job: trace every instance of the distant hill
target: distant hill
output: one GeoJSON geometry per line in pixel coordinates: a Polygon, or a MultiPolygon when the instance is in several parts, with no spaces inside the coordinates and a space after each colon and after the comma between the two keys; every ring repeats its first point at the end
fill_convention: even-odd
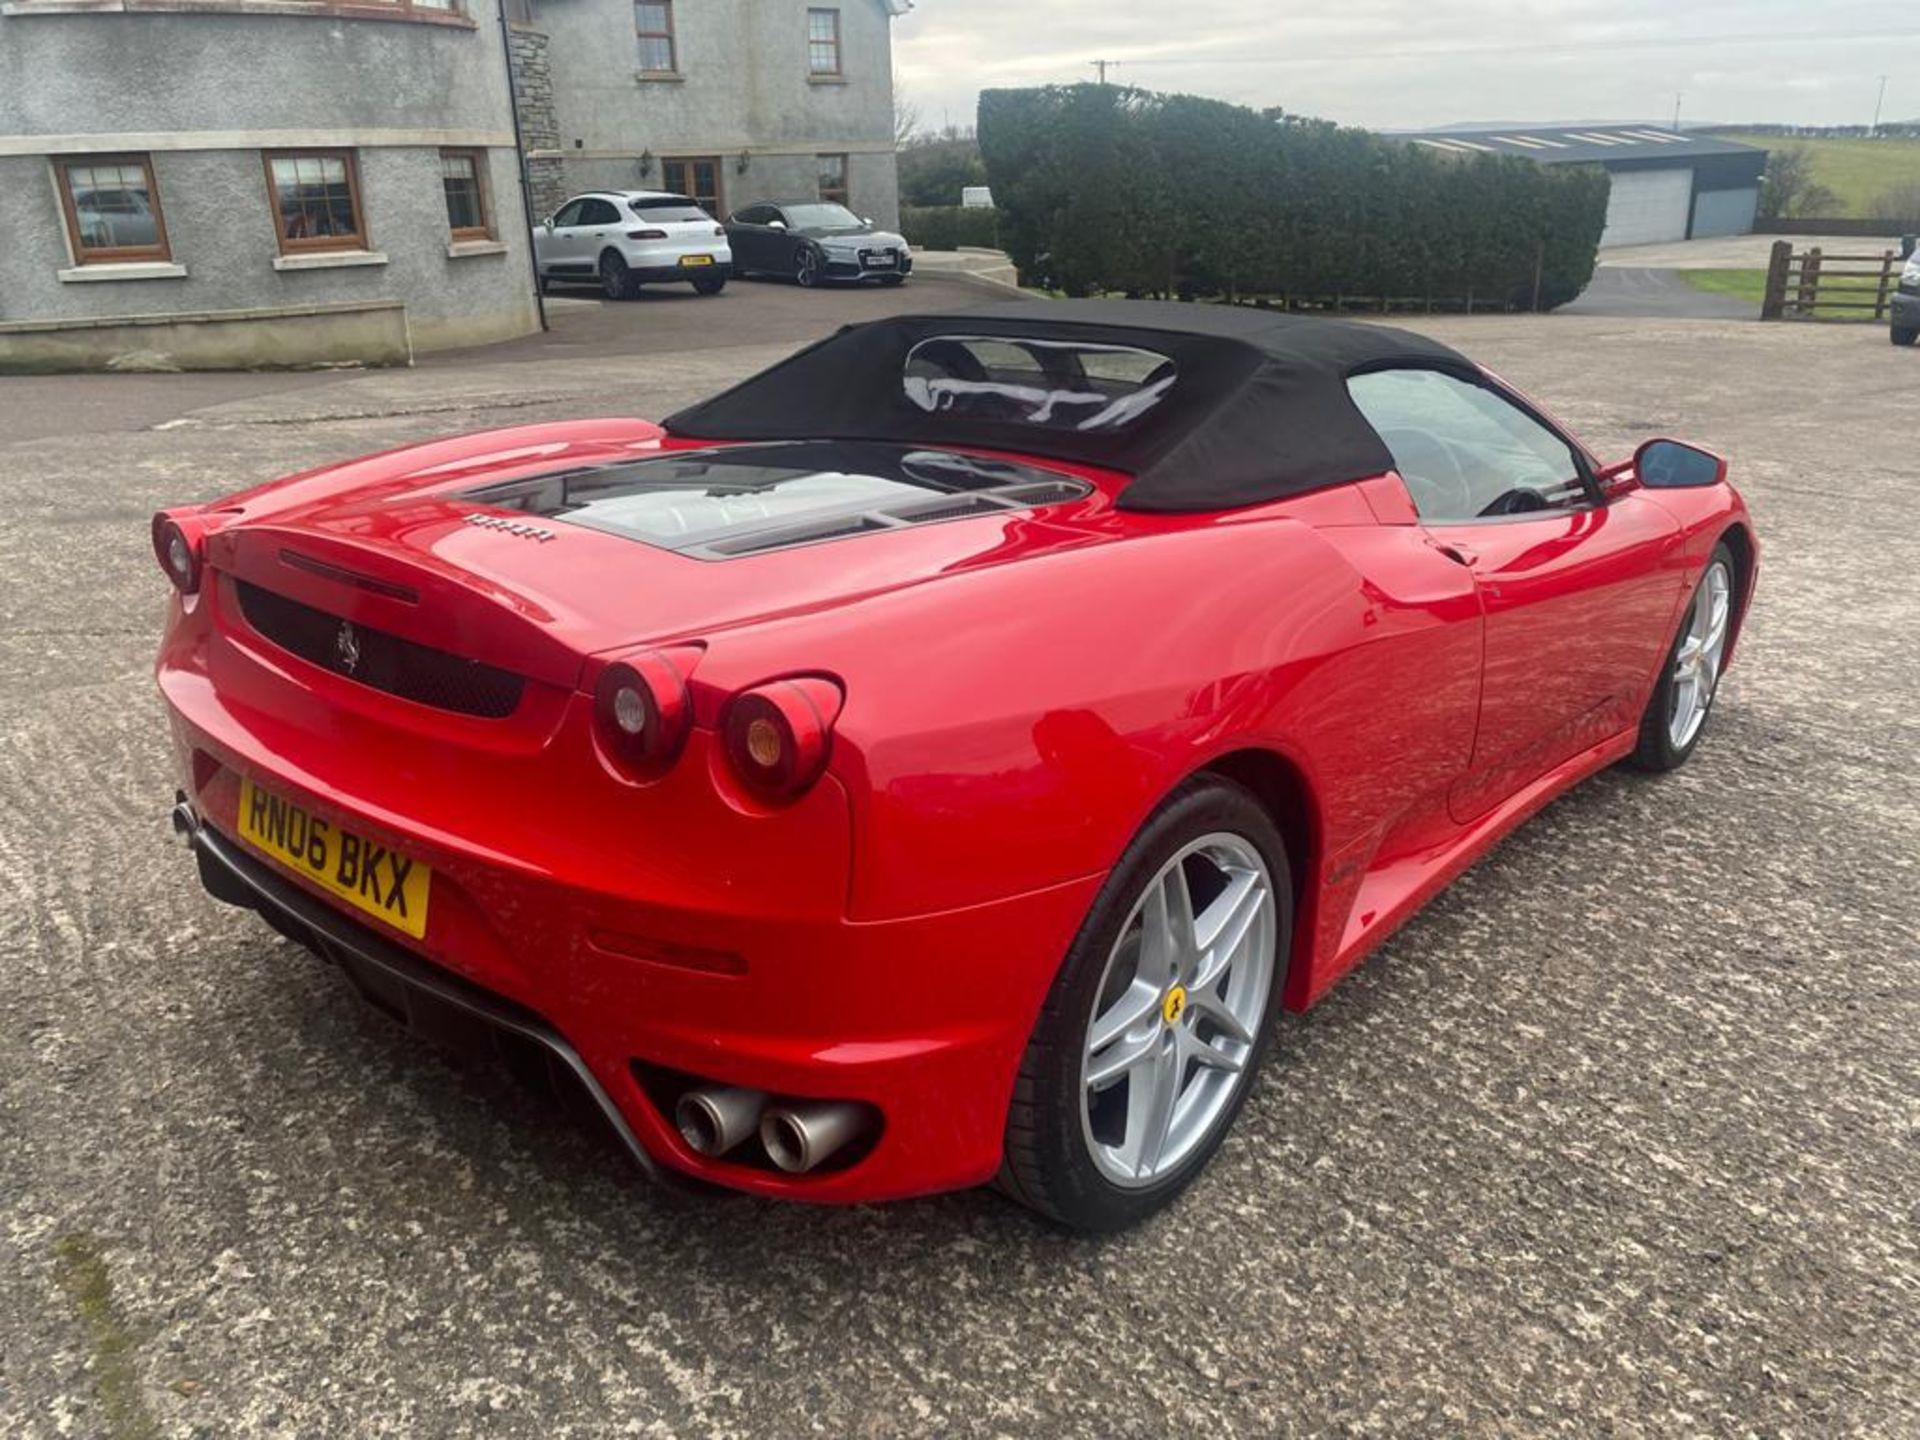
{"type": "Polygon", "coordinates": [[[1690,126],[1686,128],[1709,130],[1720,133],[1754,135],[1772,138],[1855,140],[1920,139],[1920,120],[1883,121],[1876,131],[1861,125],[1837,126],[1800,126],[1776,123],[1749,123],[1690,126]]]}

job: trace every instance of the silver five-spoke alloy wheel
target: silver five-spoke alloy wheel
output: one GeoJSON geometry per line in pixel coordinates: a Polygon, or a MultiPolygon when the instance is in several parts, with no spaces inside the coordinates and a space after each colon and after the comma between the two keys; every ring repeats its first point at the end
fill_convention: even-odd
{"type": "Polygon", "coordinates": [[[1214,832],[1187,843],[1144,887],[1108,957],[1083,1049],[1081,1117],[1090,1154],[1106,1179],[1123,1188],[1142,1188],[1170,1173],[1209,1138],[1245,1082],[1275,973],[1277,912],[1272,880],[1259,850],[1239,835],[1214,832]]]}
{"type": "Polygon", "coordinates": [[[1677,751],[1689,745],[1704,722],[1717,685],[1726,644],[1731,608],[1731,576],[1728,566],[1717,558],[1708,568],[1694,596],[1683,634],[1675,655],[1668,720],[1668,738],[1677,751]]]}

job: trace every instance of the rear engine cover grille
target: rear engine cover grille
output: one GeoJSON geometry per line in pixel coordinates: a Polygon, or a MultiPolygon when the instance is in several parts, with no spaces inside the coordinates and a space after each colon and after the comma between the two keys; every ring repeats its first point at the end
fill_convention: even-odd
{"type": "Polygon", "coordinates": [[[502,719],[512,714],[519,705],[525,685],[521,676],[357,624],[244,581],[234,582],[243,616],[255,631],[274,644],[311,663],[375,689],[437,709],[481,718],[502,719]]]}

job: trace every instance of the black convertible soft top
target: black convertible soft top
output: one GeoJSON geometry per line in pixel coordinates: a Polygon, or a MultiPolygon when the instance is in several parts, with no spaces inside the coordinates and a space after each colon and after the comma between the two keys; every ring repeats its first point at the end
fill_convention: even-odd
{"type": "Polygon", "coordinates": [[[1356,373],[1398,365],[1479,373],[1463,356],[1436,341],[1392,327],[1217,305],[1130,301],[1014,301],[948,314],[903,316],[848,327],[727,391],[668,417],[664,427],[676,437],[720,441],[826,439],[976,446],[1102,466],[1133,476],[1118,503],[1139,511],[1184,512],[1232,508],[1276,499],[1385,472],[1395,463],[1383,442],[1350,399],[1345,381],[1356,373]],[[1096,430],[934,410],[913,403],[904,384],[908,359],[923,342],[957,336],[1138,348],[1174,361],[1174,379],[1154,401],[1122,425],[1096,430]]]}

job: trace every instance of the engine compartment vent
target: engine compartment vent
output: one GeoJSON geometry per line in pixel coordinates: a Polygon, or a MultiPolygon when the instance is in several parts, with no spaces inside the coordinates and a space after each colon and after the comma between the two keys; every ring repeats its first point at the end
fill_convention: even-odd
{"type": "Polygon", "coordinates": [[[704,560],[723,560],[917,525],[1004,514],[1083,499],[1094,491],[1087,481],[1019,461],[959,452],[866,442],[802,441],[680,451],[598,469],[536,476],[466,491],[465,498],[497,509],[592,528],[704,560]]]}
{"type": "Polygon", "coordinates": [[[308,662],[370,688],[440,710],[487,719],[503,719],[515,713],[525,689],[520,675],[356,623],[247,581],[232,580],[240,611],[250,627],[266,640],[308,662]]]}

